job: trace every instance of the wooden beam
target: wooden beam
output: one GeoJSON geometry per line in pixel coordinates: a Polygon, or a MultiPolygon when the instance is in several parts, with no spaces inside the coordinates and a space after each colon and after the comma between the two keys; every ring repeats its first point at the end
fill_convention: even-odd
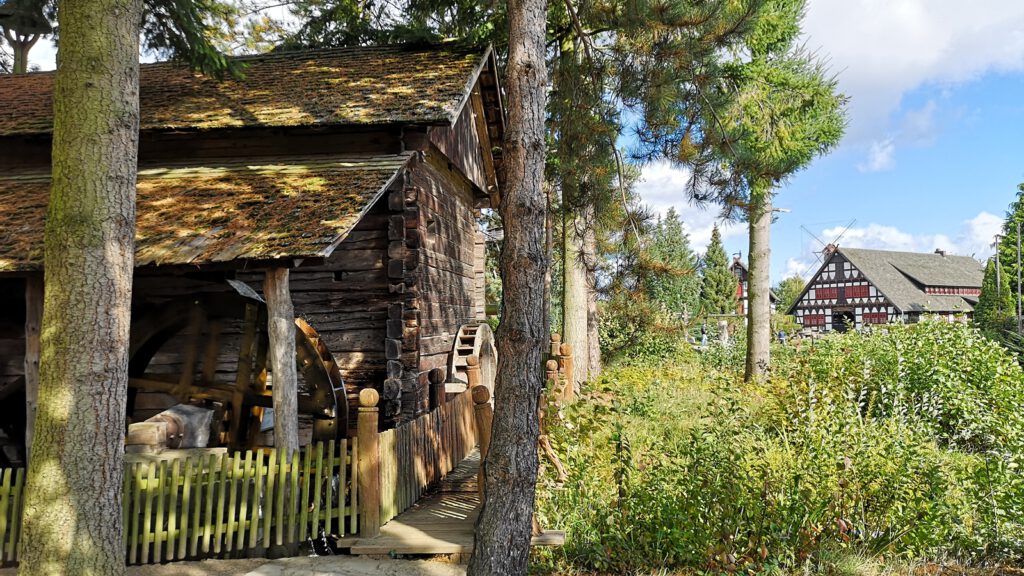
{"type": "Polygon", "coordinates": [[[264,296],[268,308],[269,357],[272,374],[272,390],[274,414],[274,445],[290,458],[291,453],[299,448],[298,437],[297,376],[296,364],[295,323],[294,310],[289,291],[289,270],[285,268],[271,268],[266,271],[264,283],[264,296]]]}
{"type": "Polygon", "coordinates": [[[25,302],[26,306],[24,369],[26,404],[26,423],[25,436],[26,462],[30,455],[33,436],[33,431],[38,400],[39,376],[40,338],[43,311],[44,291],[43,276],[39,274],[26,277],[25,302]]]}

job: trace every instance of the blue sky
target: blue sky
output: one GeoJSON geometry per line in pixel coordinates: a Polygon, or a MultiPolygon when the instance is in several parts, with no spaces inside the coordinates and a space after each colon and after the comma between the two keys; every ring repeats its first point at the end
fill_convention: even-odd
{"type": "MultiPolygon", "coordinates": [[[[856,221],[838,243],[845,246],[920,251],[943,250],[983,258],[991,255],[990,245],[1024,172],[1024,0],[809,0],[803,38],[807,46],[827,58],[843,92],[851,98],[847,133],[838,149],[796,176],[780,190],[775,204],[791,211],[780,215],[772,229],[772,282],[795,273],[808,277],[817,263],[818,242],[801,230],[801,225],[826,242],[835,239],[851,221],[856,221]]],[[[717,212],[690,207],[684,195],[687,173],[662,162],[645,166],[639,190],[646,203],[662,211],[673,205],[681,212],[696,250],[703,252],[717,218],[717,212]]],[[[747,253],[747,240],[743,224],[723,227],[727,251],[747,253]]],[[[53,68],[53,47],[42,42],[32,51],[32,62],[46,68],[53,68]]]]}
{"type": "MultiPolygon", "coordinates": [[[[801,226],[828,243],[852,221],[856,221],[838,243],[850,247],[927,251],[942,248],[955,253],[985,258],[993,252],[990,246],[1019,182],[1024,182],[1024,0],[978,0],[968,3],[951,0],[809,0],[805,28],[805,44],[827,58],[843,92],[851,98],[847,133],[838,149],[795,177],[780,189],[775,204],[792,212],[780,214],[772,230],[772,282],[790,274],[812,274],[820,246],[801,226]]],[[[662,163],[645,167],[640,191],[645,200],[661,211],[674,204],[683,215],[698,251],[705,246],[717,214],[689,206],[682,193],[687,173],[662,163]]],[[[726,249],[747,254],[747,239],[743,224],[724,228],[726,249]]]]}

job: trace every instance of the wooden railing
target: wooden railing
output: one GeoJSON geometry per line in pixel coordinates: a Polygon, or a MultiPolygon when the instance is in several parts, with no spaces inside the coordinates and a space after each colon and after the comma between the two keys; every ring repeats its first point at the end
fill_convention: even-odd
{"type": "Polygon", "coordinates": [[[359,441],[361,446],[376,446],[378,450],[368,449],[360,454],[361,493],[360,512],[360,537],[374,537],[382,525],[409,508],[420,498],[428,487],[437,482],[470,454],[478,443],[477,429],[474,423],[474,404],[471,391],[462,392],[447,402],[443,402],[426,414],[384,432],[377,432],[377,405],[379,398],[375,391],[368,389],[360,394],[359,425],[359,441]]]}
{"type": "MultiPolygon", "coordinates": [[[[123,512],[126,558],[128,565],[232,555],[262,556],[273,550],[273,555],[292,555],[300,542],[326,534],[342,535],[357,532],[358,491],[350,488],[358,485],[358,442],[341,441],[312,445],[293,454],[290,462],[281,462],[277,450],[201,454],[189,457],[127,463],[124,479],[123,512]]],[[[0,470],[0,564],[17,561],[24,470],[0,470]]]]}

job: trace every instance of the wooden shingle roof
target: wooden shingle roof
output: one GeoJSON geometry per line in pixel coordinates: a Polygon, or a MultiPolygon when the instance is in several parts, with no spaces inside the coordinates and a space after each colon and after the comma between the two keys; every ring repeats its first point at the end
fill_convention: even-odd
{"type": "MultiPolygon", "coordinates": [[[[401,172],[411,154],[377,157],[330,157],[275,159],[139,170],[137,195],[136,266],[202,264],[222,262],[327,257],[401,172]]],[[[34,271],[42,267],[44,222],[51,181],[46,173],[0,175],[0,272],[34,271]]]]}
{"type": "MultiPolygon", "coordinates": [[[[215,80],[173,63],[144,64],[140,68],[140,129],[148,130],[365,125],[399,124],[408,125],[452,125],[490,55],[490,51],[447,48],[414,49],[392,46],[275,53],[237,58],[245,66],[242,79],[215,80]]],[[[0,76],[0,136],[52,133],[53,72],[0,76]]]]}

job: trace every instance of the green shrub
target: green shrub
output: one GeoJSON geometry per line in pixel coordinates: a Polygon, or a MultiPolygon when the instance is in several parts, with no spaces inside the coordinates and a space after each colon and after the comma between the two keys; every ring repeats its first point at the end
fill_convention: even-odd
{"type": "Polygon", "coordinates": [[[1020,564],[1024,556],[1024,488],[1020,406],[1024,384],[1019,365],[968,326],[931,323],[822,339],[811,346],[778,348],[771,380],[764,385],[743,385],[735,369],[742,366],[742,346],[712,347],[695,362],[650,367],[635,365],[610,368],[581,401],[563,410],[564,423],[550,426],[550,436],[571,475],[565,487],[555,487],[545,474],[538,506],[545,525],[567,530],[566,546],[537,553],[542,565],[558,571],[625,573],[666,569],[704,572],[794,572],[808,569],[837,574],[877,567],[877,558],[912,560],[951,558],[968,563],[994,561],[1020,564]]]}

